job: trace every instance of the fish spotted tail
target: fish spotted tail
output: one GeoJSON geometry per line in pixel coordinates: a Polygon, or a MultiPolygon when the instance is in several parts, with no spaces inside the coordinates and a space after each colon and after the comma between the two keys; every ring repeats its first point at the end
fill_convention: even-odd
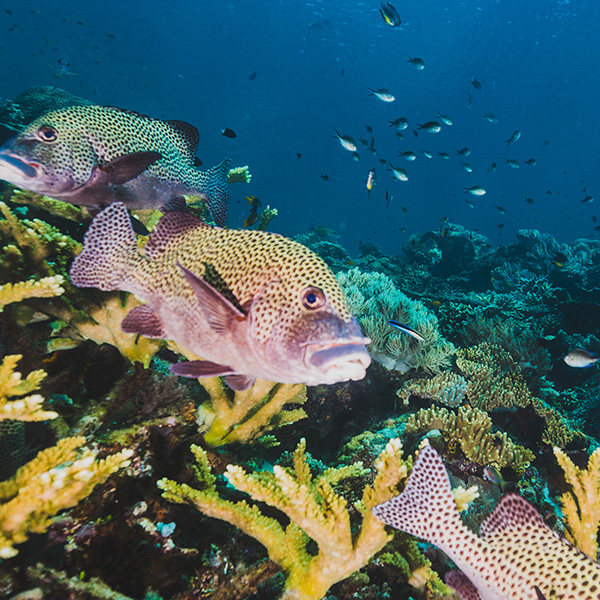
{"type": "Polygon", "coordinates": [[[127,210],[122,202],[115,202],[101,212],[95,217],[84,238],[84,247],[82,251],[75,259],[70,270],[71,282],[78,287],[93,287],[106,291],[123,289],[122,284],[127,277],[136,261],[140,256],[137,246],[135,236],[127,210]]]}
{"type": "Polygon", "coordinates": [[[453,495],[447,473],[442,459],[432,447],[427,445],[419,453],[403,493],[388,501],[374,507],[372,511],[375,516],[387,524],[445,549],[447,540],[463,528],[453,495]]]}
{"type": "Polygon", "coordinates": [[[209,210],[217,226],[223,227],[226,223],[229,202],[228,185],[228,177],[231,159],[227,158],[214,167],[203,172],[202,176],[207,179],[203,186],[203,190],[207,197],[209,210]]]}

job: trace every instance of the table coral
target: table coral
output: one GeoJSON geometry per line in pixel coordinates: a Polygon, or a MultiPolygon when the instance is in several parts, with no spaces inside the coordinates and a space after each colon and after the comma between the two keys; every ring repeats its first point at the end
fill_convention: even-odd
{"type": "Polygon", "coordinates": [[[450,372],[443,372],[429,379],[414,379],[410,380],[403,385],[401,389],[397,391],[397,396],[403,400],[404,404],[408,404],[409,397],[412,395],[433,400],[447,406],[454,407],[459,406],[464,400],[468,387],[467,381],[460,375],[450,372]]]}
{"type": "Polygon", "coordinates": [[[534,455],[531,451],[516,444],[509,439],[507,434],[499,432],[491,434],[492,422],[488,414],[475,408],[467,406],[461,406],[456,413],[443,407],[422,409],[408,417],[405,428],[407,433],[426,431],[437,429],[458,440],[463,453],[468,460],[483,465],[495,464],[500,468],[509,466],[515,469],[522,465],[527,465],[534,459],[534,455]]]}
{"type": "Polygon", "coordinates": [[[364,335],[370,337],[372,341],[368,348],[372,357],[389,369],[405,372],[411,369],[421,368],[428,373],[437,373],[450,366],[450,361],[455,351],[454,345],[445,340],[438,331],[438,322],[436,316],[421,303],[410,299],[395,287],[391,279],[382,273],[363,273],[356,268],[344,273],[337,273],[338,280],[348,298],[350,312],[357,317],[364,335]],[[393,319],[410,327],[419,333],[426,341],[421,342],[389,325],[389,319],[393,319]]]}
{"type": "Polygon", "coordinates": [[[284,527],[278,520],[263,513],[257,504],[250,504],[245,501],[231,502],[221,497],[216,489],[216,478],[211,472],[206,452],[197,446],[191,447],[197,463],[196,470],[199,490],[164,478],[157,483],[165,498],[174,502],[191,504],[207,515],[227,521],[258,540],[267,548],[270,558],[288,573],[282,599],[320,600],[333,584],[349,576],[367,563],[391,538],[382,523],[371,514],[372,507],[397,494],[398,485],[405,481],[412,464],[411,459],[403,460],[400,440],[391,440],[376,462],[377,472],[373,484],[364,488],[362,500],[357,506],[362,516],[362,523],[358,531],[353,531],[345,499],[334,491],[334,485],[342,479],[363,474],[362,463],[327,469],[321,476],[314,477],[306,463],[305,442],[301,441],[293,455],[294,470],[274,466],[272,473],[267,470],[248,474],[239,466],[229,465],[225,477],[236,489],[246,492],[257,502],[264,502],[278,509],[288,517],[290,522],[284,527]],[[318,552],[308,549],[314,542],[318,552]]]}
{"type": "Polygon", "coordinates": [[[467,395],[470,404],[484,411],[489,411],[500,407],[504,408],[521,407],[527,406],[531,402],[532,396],[523,377],[520,369],[509,353],[499,346],[485,342],[476,346],[458,349],[457,353],[456,365],[464,374],[468,382],[467,395]]]}
{"type": "Polygon", "coordinates": [[[589,458],[587,468],[583,469],[578,468],[564,452],[558,448],[554,448],[554,453],[558,462],[562,469],[566,482],[571,486],[571,491],[564,493],[561,497],[562,512],[566,527],[566,537],[583,552],[596,561],[598,554],[598,534],[600,527],[600,448],[596,449],[589,458]]]}

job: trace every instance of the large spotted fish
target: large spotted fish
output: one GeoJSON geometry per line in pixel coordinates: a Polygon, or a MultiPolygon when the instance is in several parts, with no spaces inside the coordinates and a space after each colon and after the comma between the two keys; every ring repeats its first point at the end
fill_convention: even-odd
{"type": "Polygon", "coordinates": [[[462,600],[600,600],[600,565],[577,549],[547,526],[542,517],[532,505],[516,493],[505,495],[481,526],[479,536],[469,530],[461,521],[452,493],[448,476],[442,460],[433,448],[426,446],[420,451],[403,493],[389,501],[375,507],[372,512],[385,523],[431,543],[444,551],[460,570],[449,571],[445,582],[456,590],[462,600]]]}
{"type": "Polygon", "coordinates": [[[174,340],[204,360],[171,365],[173,373],[189,377],[206,377],[223,375],[231,389],[247,389],[257,377],[283,383],[330,384],[341,381],[362,379],[371,360],[364,345],[371,341],[362,336],[356,320],[349,314],[346,299],[334,275],[318,256],[302,245],[277,234],[254,230],[227,230],[207,225],[185,212],[171,212],[162,217],[141,253],[138,249],[127,211],[123,203],[113,203],[95,218],[86,234],[83,251],[75,259],[70,274],[75,286],[129,291],[147,303],[133,309],[122,322],[123,331],[151,337],[174,340]]]}
{"type": "Polygon", "coordinates": [[[229,158],[206,172],[195,168],[195,154],[198,142],[198,131],[191,125],[181,121],[162,121],[131,112],[103,106],[88,105],[84,106],[70,106],[47,112],[36,119],[0,149],[0,178],[19,187],[79,205],[103,207],[117,201],[123,201],[129,209],[159,208],[173,198],[185,194],[205,196],[215,223],[225,225],[228,205],[228,186],[229,158]]]}

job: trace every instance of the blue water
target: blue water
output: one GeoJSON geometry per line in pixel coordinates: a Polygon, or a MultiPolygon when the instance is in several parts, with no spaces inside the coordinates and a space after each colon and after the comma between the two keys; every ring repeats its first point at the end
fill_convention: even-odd
{"type": "Polygon", "coordinates": [[[52,2],[6,2],[0,6],[1,98],[11,98],[30,85],[55,85],[99,103],[131,109],[156,117],[188,120],[200,130],[199,156],[207,167],[230,155],[234,165],[250,165],[252,184],[232,186],[229,226],[241,226],[249,207],[243,198],[250,193],[280,210],[272,228],[288,235],[304,231],[312,225],[326,225],[342,233],[341,243],[354,252],[360,241],[374,240],[388,253],[397,253],[410,234],[438,228],[443,217],[481,231],[494,243],[510,243],[519,227],[534,227],[551,233],[562,241],[599,236],[590,217],[600,213],[599,202],[581,204],[584,193],[599,196],[599,114],[600,8],[596,0],[509,0],[396,2],[404,26],[394,29],[382,22],[378,2],[208,1],[78,3],[60,0],[52,2]],[[407,183],[392,182],[388,171],[361,146],[359,163],[331,137],[335,130],[356,137],[366,137],[365,124],[373,126],[378,155],[409,171],[407,183]],[[438,110],[455,121],[438,134],[411,135],[413,126],[435,118],[438,110]],[[465,202],[464,186],[482,185],[489,191],[470,208],[465,202]],[[410,121],[404,140],[398,141],[387,123],[402,115],[410,121]],[[368,88],[390,87],[397,100],[387,105],[368,94],[368,88]],[[469,146],[473,174],[459,166],[456,149],[469,146]],[[538,165],[514,170],[503,164],[506,157],[522,161],[534,157],[538,165]],[[375,166],[379,181],[368,200],[365,184],[368,171],[375,166]],[[56,79],[52,66],[67,59],[74,74],[56,79]],[[421,149],[449,152],[450,160],[424,158],[421,149]],[[419,72],[406,62],[408,55],[423,57],[427,68],[419,72]],[[413,150],[418,156],[413,164],[395,156],[398,150],[413,150]],[[522,138],[507,150],[503,142],[518,128],[522,138]],[[222,127],[232,128],[239,136],[232,140],[220,136],[222,127]],[[494,112],[500,121],[493,125],[482,118],[483,111],[494,112]],[[384,197],[386,187],[394,198],[387,208],[384,197]],[[479,91],[469,83],[474,76],[483,84],[479,91]],[[494,161],[499,165],[495,173],[485,170],[494,161]],[[524,202],[525,195],[535,200],[533,207],[524,202]],[[467,108],[467,94],[473,95],[472,107],[467,108]],[[507,209],[502,215],[494,205],[507,209]]]}

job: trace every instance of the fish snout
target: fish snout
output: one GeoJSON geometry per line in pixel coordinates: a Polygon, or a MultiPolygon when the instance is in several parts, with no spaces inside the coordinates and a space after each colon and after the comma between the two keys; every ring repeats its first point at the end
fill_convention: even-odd
{"type": "Polygon", "coordinates": [[[372,341],[368,338],[361,338],[335,340],[325,344],[314,343],[308,346],[306,360],[308,366],[321,372],[322,383],[329,384],[351,380],[360,380],[365,377],[367,369],[371,362],[371,358],[365,346],[372,341]]]}
{"type": "Polygon", "coordinates": [[[27,180],[36,178],[39,171],[39,164],[32,161],[30,162],[15,154],[7,150],[0,150],[0,178],[5,179],[12,183],[11,176],[20,180],[27,180]]]}

